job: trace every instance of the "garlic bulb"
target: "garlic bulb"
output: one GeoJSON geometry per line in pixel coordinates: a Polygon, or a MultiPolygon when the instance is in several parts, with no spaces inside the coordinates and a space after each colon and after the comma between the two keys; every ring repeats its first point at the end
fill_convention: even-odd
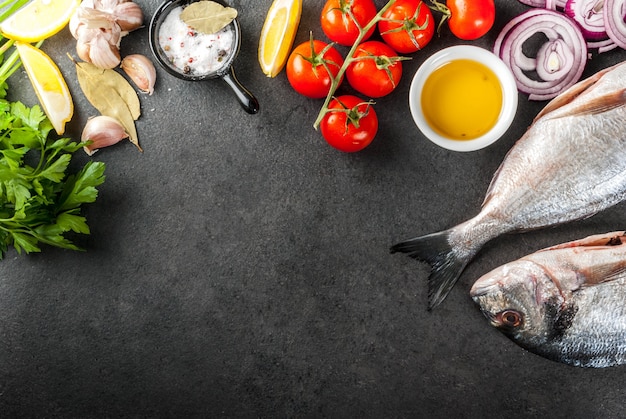
{"type": "Polygon", "coordinates": [[[141,8],[134,2],[127,0],[84,0],[71,18],[69,24],[70,32],[77,41],[77,53],[82,60],[89,62],[101,68],[108,69],[116,67],[120,62],[120,55],[119,51],[121,38],[130,32],[142,26],[144,17],[141,8]]]}
{"type": "Polygon", "coordinates": [[[153,92],[156,79],[156,70],[152,62],[146,57],[140,54],[132,54],[125,57],[121,62],[121,67],[124,71],[140,90],[149,94],[150,96],[153,92]]]}
{"type": "Polygon", "coordinates": [[[120,122],[114,118],[107,116],[101,115],[89,119],[84,128],[81,135],[81,141],[91,141],[91,143],[83,147],[84,151],[90,156],[92,155],[101,148],[116,144],[129,136],[120,122]]]}

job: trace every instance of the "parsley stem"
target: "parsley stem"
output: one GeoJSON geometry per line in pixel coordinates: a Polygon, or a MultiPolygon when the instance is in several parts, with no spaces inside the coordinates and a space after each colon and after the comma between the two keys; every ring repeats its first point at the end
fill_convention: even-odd
{"type": "Polygon", "coordinates": [[[30,0],[5,0],[0,3],[0,22],[5,19],[16,11],[30,0]]]}
{"type": "Polygon", "coordinates": [[[4,82],[21,66],[21,62],[19,59],[19,54],[16,50],[8,57],[0,67],[0,83],[4,82]]]}

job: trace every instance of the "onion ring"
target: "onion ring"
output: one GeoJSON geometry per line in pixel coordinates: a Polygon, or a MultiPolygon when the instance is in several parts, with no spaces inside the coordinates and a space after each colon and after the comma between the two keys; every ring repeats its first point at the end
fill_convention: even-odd
{"type": "Polygon", "coordinates": [[[597,41],[587,41],[588,50],[589,49],[597,49],[599,53],[603,53],[614,49],[618,47],[618,45],[610,38],[606,38],[608,39],[597,41]]]}
{"type": "Polygon", "coordinates": [[[508,22],[497,37],[493,50],[496,55],[500,57],[511,70],[517,82],[518,90],[529,95],[529,100],[548,100],[553,98],[561,92],[576,83],[582,75],[587,59],[587,44],[579,27],[571,18],[552,10],[535,8],[525,12],[508,22]],[[524,43],[538,34],[543,34],[547,41],[539,48],[537,57],[529,57],[523,52],[524,43]],[[533,65],[538,77],[531,77],[528,73],[533,65]]]}
{"type": "Polygon", "coordinates": [[[519,0],[519,2],[528,6],[553,10],[561,9],[561,10],[565,8],[566,0],[519,0]]]}
{"type": "Polygon", "coordinates": [[[620,48],[626,48],[626,23],[624,19],[626,12],[626,0],[605,0],[604,7],[605,23],[606,31],[610,39],[614,41],[620,48]]]}
{"type": "Polygon", "coordinates": [[[605,28],[603,4],[605,0],[567,0],[564,11],[566,15],[570,17],[580,25],[583,35],[587,41],[605,40],[608,36],[605,28]]]}

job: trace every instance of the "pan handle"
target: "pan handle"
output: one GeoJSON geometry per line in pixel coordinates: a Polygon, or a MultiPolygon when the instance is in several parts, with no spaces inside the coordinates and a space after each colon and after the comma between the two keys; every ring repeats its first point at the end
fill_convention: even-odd
{"type": "Polygon", "coordinates": [[[256,114],[259,110],[259,105],[258,101],[239,81],[235,75],[233,67],[231,66],[228,71],[224,73],[221,77],[231,88],[235,94],[238,100],[246,112],[252,114],[256,114]]]}

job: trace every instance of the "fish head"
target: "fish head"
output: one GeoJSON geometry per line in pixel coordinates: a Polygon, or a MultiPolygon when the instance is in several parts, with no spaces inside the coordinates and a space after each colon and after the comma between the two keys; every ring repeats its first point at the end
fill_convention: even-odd
{"type": "Polygon", "coordinates": [[[531,261],[525,260],[519,260],[501,266],[486,274],[477,280],[472,287],[470,293],[472,298],[478,305],[491,324],[520,345],[529,349],[540,346],[548,337],[550,328],[549,320],[546,311],[555,304],[552,297],[553,285],[548,272],[541,266],[531,261]]]}

